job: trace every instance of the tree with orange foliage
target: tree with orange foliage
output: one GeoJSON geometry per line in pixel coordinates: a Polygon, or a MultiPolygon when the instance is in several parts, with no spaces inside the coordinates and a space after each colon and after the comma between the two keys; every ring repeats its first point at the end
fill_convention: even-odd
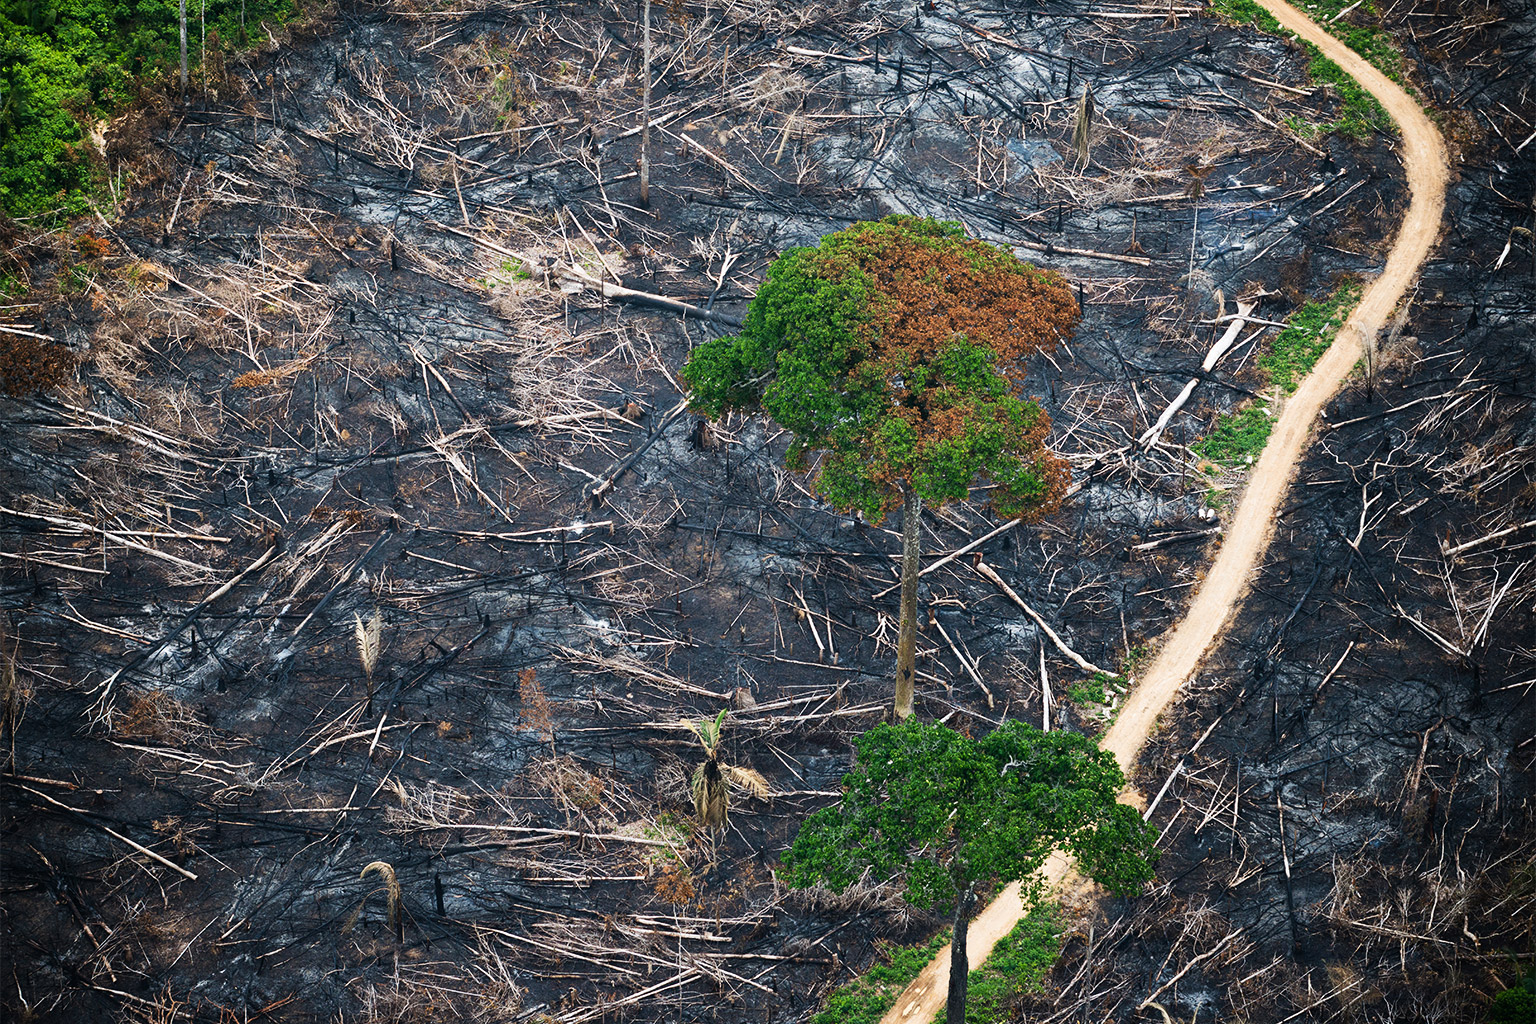
{"type": "Polygon", "coordinates": [[[990,484],[990,505],[1001,516],[1037,519],[1058,507],[1070,478],[1066,465],[1044,447],[1050,420],[1036,402],[1017,397],[1027,358],[1073,335],[1082,314],[1061,276],[1029,266],[1010,252],[966,236],[957,222],[894,215],[827,235],[817,247],[789,249],[773,263],[738,336],[716,339],[695,349],[683,370],[695,410],[715,418],[731,410],[762,411],[794,435],[787,461],[793,470],[811,467],[811,452],[821,453],[813,478],[817,493],[831,505],[880,523],[897,506],[903,509],[901,624],[898,642],[895,713],[902,720],[912,715],[920,520],[923,504],[940,505],[965,498],[977,480],[990,484]]]}

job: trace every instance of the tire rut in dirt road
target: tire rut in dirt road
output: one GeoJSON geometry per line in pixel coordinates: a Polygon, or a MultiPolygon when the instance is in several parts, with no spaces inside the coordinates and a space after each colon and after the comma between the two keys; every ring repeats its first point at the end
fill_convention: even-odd
{"type": "MultiPolygon", "coordinates": [[[[1439,233],[1448,173],[1446,149],[1436,128],[1413,98],[1368,62],[1283,0],[1258,0],[1285,27],[1315,45],[1376,97],[1401,130],[1401,155],[1412,199],[1382,273],[1371,284],[1332,344],[1284,406],[1229,526],[1216,558],[1187,611],[1100,741],[1128,774],[1156,722],[1194,672],[1246,592],[1250,576],[1269,543],[1275,514],[1308,443],[1315,421],[1360,359],[1365,339],[1373,338],[1415,279],[1439,233]]],[[[950,949],[946,945],[883,1017],[881,1024],[928,1024],[945,1005],[950,949]]],[[[1025,911],[1016,882],[973,919],[968,934],[968,957],[972,970],[981,964],[997,942],[1011,930],[1025,911]]],[[[1070,861],[1057,854],[1044,869],[1049,883],[1059,883],[1071,873],[1070,861]]],[[[1129,788],[1121,798],[1140,805],[1142,796],[1129,788]]]]}

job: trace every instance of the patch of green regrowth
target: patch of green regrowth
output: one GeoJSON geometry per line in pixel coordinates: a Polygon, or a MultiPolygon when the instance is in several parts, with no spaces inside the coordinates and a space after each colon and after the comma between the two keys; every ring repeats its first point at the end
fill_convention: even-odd
{"type": "Polygon", "coordinates": [[[1067,695],[1070,700],[1079,705],[1101,705],[1107,703],[1108,697],[1106,690],[1109,683],[1109,676],[1103,672],[1096,672],[1089,679],[1075,681],[1068,689],[1067,695]]]}
{"type": "Polygon", "coordinates": [[[1252,25],[1268,33],[1279,34],[1283,31],[1282,27],[1269,11],[1253,0],[1213,0],[1208,7],[1211,12],[1226,21],[1240,25],[1252,25]]]}
{"type": "Polygon", "coordinates": [[[1152,656],[1152,649],[1145,644],[1132,644],[1130,650],[1124,658],[1120,659],[1120,677],[1127,680],[1143,669],[1152,656]]]}
{"type": "Polygon", "coordinates": [[[1192,446],[1194,450],[1209,460],[1228,466],[1251,463],[1263,451],[1275,419],[1264,406],[1254,403],[1219,417],[1216,427],[1206,436],[1192,446]]]}
{"type": "MultiPolygon", "coordinates": [[[[86,212],[102,190],[101,159],[91,139],[92,128],[130,106],[142,84],[157,88],[179,77],[178,0],[0,0],[0,210],[17,217],[66,217],[86,212]]],[[[198,82],[205,39],[213,68],[215,53],[243,49],[251,36],[261,38],[260,21],[286,21],[298,12],[297,0],[207,0],[199,6],[188,4],[188,56],[192,80],[198,82]]]]}
{"type": "MultiPolygon", "coordinates": [[[[1054,907],[1044,903],[1033,908],[1021,918],[1009,934],[999,940],[982,965],[970,972],[965,1018],[967,1024],[1006,1024],[1011,1020],[1013,1007],[1024,994],[1043,989],[1042,981],[1059,958],[1062,946],[1062,930],[1054,907]]],[[[935,1022],[945,1019],[942,1010],[935,1022]]]]}
{"type": "Polygon", "coordinates": [[[1311,58],[1308,67],[1308,74],[1314,82],[1331,85],[1339,96],[1341,107],[1338,118],[1324,127],[1362,141],[1369,138],[1374,132],[1391,133],[1394,127],[1390,118],[1371,93],[1362,87],[1335,62],[1322,54],[1313,44],[1303,41],[1303,46],[1311,58]]]}
{"type": "Polygon", "coordinates": [[[1330,126],[1321,124],[1299,115],[1290,114],[1282,118],[1283,123],[1299,138],[1309,141],[1315,139],[1328,131],[1330,126]]]}
{"type": "MultiPolygon", "coordinates": [[[[1308,72],[1312,82],[1334,86],[1342,105],[1337,119],[1320,125],[1303,118],[1287,117],[1285,122],[1303,139],[1312,139],[1320,132],[1337,132],[1362,141],[1375,132],[1392,133],[1395,126],[1380,104],[1335,62],[1324,56],[1316,46],[1304,40],[1297,40],[1309,57],[1308,72]]],[[[1394,81],[1403,82],[1403,55],[1389,34],[1377,24],[1361,24],[1344,18],[1349,11],[1359,19],[1375,19],[1379,15],[1373,2],[1354,4],[1349,0],[1318,0],[1307,5],[1306,14],[1329,34],[1335,36],[1394,81]]],[[[1210,12],[1235,25],[1251,25],[1269,34],[1290,35],[1269,12],[1253,0],[1212,0],[1210,12]]]]}
{"type": "Polygon", "coordinates": [[[1294,393],[1301,381],[1332,343],[1337,333],[1361,298],[1362,288],[1358,281],[1345,281],[1328,297],[1307,302],[1288,318],[1286,327],[1277,335],[1268,352],[1259,359],[1259,366],[1268,373],[1270,380],[1288,394],[1294,393]]]}
{"type": "Polygon", "coordinates": [[[881,961],[860,977],[834,991],[829,998],[825,1009],[811,1018],[811,1024],[876,1024],[895,1003],[900,994],[937,955],[949,940],[949,929],[943,929],[927,942],[908,946],[887,945],[881,952],[881,961]]]}
{"type": "Polygon", "coordinates": [[[636,830],[642,838],[664,842],[670,845],[647,847],[643,855],[649,863],[659,866],[683,862],[676,850],[685,848],[697,834],[695,824],[689,816],[673,811],[668,811],[658,815],[652,822],[642,822],[636,830]]]}
{"type": "Polygon", "coordinates": [[[1068,689],[1066,694],[1069,700],[1085,708],[1097,705],[1107,705],[1128,687],[1130,678],[1140,671],[1151,654],[1146,644],[1136,644],[1122,661],[1119,673],[1114,675],[1101,671],[1087,678],[1074,681],[1068,689]]]}
{"type": "MultiPolygon", "coordinates": [[[[1273,384],[1286,394],[1294,393],[1306,375],[1334,341],[1338,331],[1362,297],[1362,286],[1358,281],[1346,280],[1327,297],[1307,302],[1294,312],[1258,364],[1273,384]]],[[[1251,403],[1239,409],[1222,414],[1211,432],[1192,446],[1193,450],[1208,460],[1226,467],[1251,464],[1262,452],[1274,424],[1274,415],[1262,403],[1251,403]]],[[[1206,505],[1215,509],[1225,502],[1225,494],[1214,489],[1206,494],[1206,505]]]]}

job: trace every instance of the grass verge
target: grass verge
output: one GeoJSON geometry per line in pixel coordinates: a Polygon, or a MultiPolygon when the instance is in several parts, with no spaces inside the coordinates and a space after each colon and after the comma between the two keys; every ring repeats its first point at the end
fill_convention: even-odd
{"type": "Polygon", "coordinates": [[[835,991],[829,999],[825,1009],[811,1018],[811,1024],[876,1024],[896,1001],[902,991],[935,957],[949,940],[949,930],[944,929],[925,944],[901,947],[893,945],[882,952],[883,962],[872,967],[867,973],[835,991]]]}
{"type": "Polygon", "coordinates": [[[1330,295],[1322,299],[1307,302],[1288,319],[1287,325],[1275,339],[1267,353],[1259,359],[1259,366],[1268,373],[1270,381],[1284,390],[1286,394],[1293,394],[1306,374],[1332,343],[1337,333],[1361,298],[1363,288],[1359,282],[1351,280],[1343,283],[1330,295]]]}
{"type": "MultiPolygon", "coordinates": [[[[1332,85],[1340,96],[1340,114],[1333,122],[1317,125],[1297,119],[1287,119],[1292,129],[1305,139],[1320,132],[1335,131],[1361,141],[1377,131],[1395,133],[1395,125],[1376,99],[1314,45],[1304,40],[1297,40],[1309,56],[1308,74],[1314,83],[1332,85]]],[[[1347,0],[1315,0],[1304,7],[1306,14],[1323,29],[1346,44],[1392,80],[1403,84],[1404,61],[1400,50],[1378,21],[1379,16],[1373,0],[1352,4],[1347,0]]],[[[1254,0],[1211,0],[1210,11],[1230,23],[1254,26],[1269,34],[1290,35],[1277,20],[1254,0]]]]}
{"type": "MultiPolygon", "coordinates": [[[[1359,281],[1347,280],[1325,298],[1307,302],[1295,312],[1258,363],[1269,383],[1292,395],[1306,375],[1333,342],[1339,330],[1361,298],[1364,289],[1359,281]]],[[[1210,433],[1191,447],[1210,462],[1228,466],[1253,463],[1262,451],[1273,427],[1274,417],[1267,406],[1255,402],[1221,416],[1210,433]]]]}
{"type": "Polygon", "coordinates": [[[1130,648],[1128,655],[1122,659],[1118,673],[1113,675],[1100,670],[1088,678],[1074,681],[1067,691],[1067,698],[1084,709],[1111,704],[1124,694],[1131,684],[1131,679],[1149,662],[1151,655],[1148,645],[1140,643],[1130,648]]]}
{"type": "Polygon", "coordinates": [[[1256,404],[1251,404],[1231,412],[1222,414],[1211,432],[1192,446],[1195,451],[1213,462],[1228,466],[1250,463],[1256,459],[1266,444],[1275,419],[1266,407],[1256,404]]]}
{"type": "MultiPolygon", "coordinates": [[[[1061,930],[1054,907],[1042,906],[1033,909],[1019,920],[1011,932],[997,943],[983,964],[970,972],[965,1016],[966,1024],[1005,1024],[1013,1018],[1013,1008],[1022,995],[1041,989],[1044,978],[1059,957],[1062,945],[1061,930]]],[[[936,1023],[945,1019],[942,1011],[936,1018],[936,1023]]]]}

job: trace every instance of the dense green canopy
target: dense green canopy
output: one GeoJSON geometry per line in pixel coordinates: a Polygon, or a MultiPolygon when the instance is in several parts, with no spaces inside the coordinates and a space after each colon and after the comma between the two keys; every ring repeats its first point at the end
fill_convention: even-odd
{"type": "Polygon", "coordinates": [[[1112,755],[1098,749],[1088,737],[1066,732],[1045,732],[1013,720],[977,741],[939,723],[924,724],[912,719],[898,725],[878,725],[855,740],[857,763],[844,778],[842,800],[808,818],[783,860],[785,880],[794,887],[822,883],[840,891],[870,869],[875,877],[904,879],[907,900],[919,908],[952,904],[963,890],[1030,877],[1058,847],[1073,854],[1084,872],[1116,893],[1133,894],[1151,879],[1156,833],[1133,808],[1116,800],[1125,780],[1112,755]]]}
{"type": "Polygon", "coordinates": [[[696,348],[683,371],[696,409],[713,417],[732,410],[761,410],[794,434],[790,465],[802,467],[811,451],[825,451],[817,479],[819,494],[838,508],[860,511],[876,522],[899,503],[903,482],[934,505],[962,498],[978,478],[995,485],[989,496],[1000,515],[1041,515],[1058,503],[1067,483],[1066,467],[1043,448],[1050,421],[1037,404],[1014,395],[1024,359],[1070,335],[1081,317],[1077,304],[1059,276],[1035,269],[995,246],[965,237],[958,223],[894,216],[827,235],[816,248],[789,249],[775,261],[750,307],[741,335],[717,339],[696,348]]]}
{"type": "MultiPolygon", "coordinates": [[[[179,6],[177,0],[0,0],[0,210],[16,216],[58,209],[67,214],[85,213],[97,156],[88,136],[92,127],[129,107],[142,81],[152,86],[171,77],[178,58],[179,6]]],[[[245,46],[247,22],[253,35],[264,39],[259,22],[290,18],[298,7],[296,0],[201,0],[188,4],[190,62],[198,66],[206,43],[211,61],[222,45],[245,46]]]]}

